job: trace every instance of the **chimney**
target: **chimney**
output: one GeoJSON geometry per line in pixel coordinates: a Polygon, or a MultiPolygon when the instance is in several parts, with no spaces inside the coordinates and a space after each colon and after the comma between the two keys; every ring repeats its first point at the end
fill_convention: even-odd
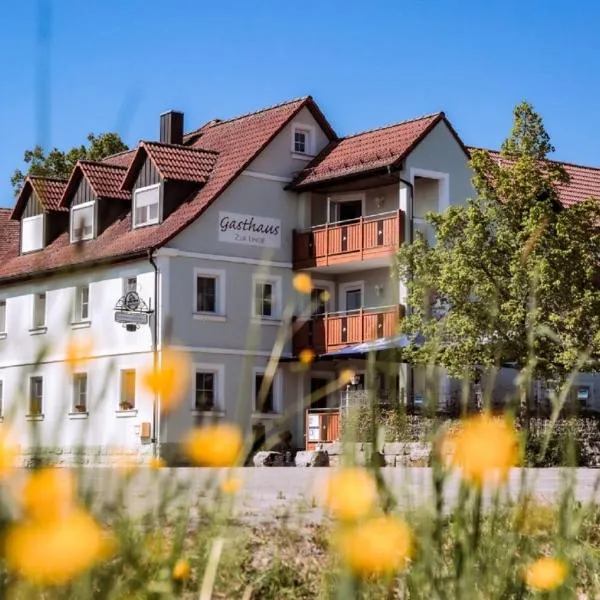
{"type": "Polygon", "coordinates": [[[181,145],[183,142],[183,127],[184,115],[182,112],[174,111],[168,111],[160,115],[160,142],[167,144],[176,144],[181,145]]]}

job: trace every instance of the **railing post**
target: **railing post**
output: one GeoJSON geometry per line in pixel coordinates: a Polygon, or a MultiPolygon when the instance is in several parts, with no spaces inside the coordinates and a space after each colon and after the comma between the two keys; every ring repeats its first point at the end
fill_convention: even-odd
{"type": "Polygon", "coordinates": [[[361,305],[360,312],[360,342],[364,342],[364,311],[362,306],[361,305]]]}
{"type": "Polygon", "coordinates": [[[325,264],[329,266],[329,231],[328,227],[329,223],[327,221],[325,228],[326,243],[325,246],[325,264]]]}
{"type": "Polygon", "coordinates": [[[364,254],[364,233],[365,225],[364,218],[362,215],[360,218],[360,254],[361,260],[363,260],[364,254]]]}

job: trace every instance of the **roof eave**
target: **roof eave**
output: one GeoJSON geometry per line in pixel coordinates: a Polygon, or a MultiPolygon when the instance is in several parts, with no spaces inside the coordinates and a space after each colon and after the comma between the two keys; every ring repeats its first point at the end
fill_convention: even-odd
{"type": "Polygon", "coordinates": [[[285,187],[286,190],[295,191],[313,191],[317,188],[327,185],[337,184],[351,181],[355,181],[375,175],[386,173],[389,168],[398,162],[394,161],[388,164],[374,168],[352,173],[329,177],[304,184],[301,182],[297,184],[291,183],[285,187]]]}

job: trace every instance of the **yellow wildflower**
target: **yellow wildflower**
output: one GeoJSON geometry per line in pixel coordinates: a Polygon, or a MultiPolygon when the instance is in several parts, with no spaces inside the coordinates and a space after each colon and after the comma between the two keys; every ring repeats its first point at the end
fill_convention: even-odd
{"type": "Polygon", "coordinates": [[[85,361],[89,359],[93,349],[93,340],[89,337],[85,337],[81,338],[77,337],[72,337],[68,340],[65,352],[66,358],[65,360],[68,368],[73,374],[85,361]]]}
{"type": "Polygon", "coordinates": [[[220,483],[220,488],[221,492],[228,495],[232,495],[237,493],[241,489],[242,485],[241,479],[234,477],[229,476],[220,483]]]}
{"type": "Polygon", "coordinates": [[[299,360],[302,364],[307,365],[311,363],[315,360],[316,355],[314,350],[310,348],[305,348],[300,351],[298,356],[299,360]]]}
{"type": "Polygon", "coordinates": [[[56,468],[45,468],[38,471],[33,472],[26,482],[22,494],[22,504],[25,511],[30,518],[37,521],[44,521],[62,518],[74,509],[75,501],[75,480],[69,471],[56,468]]]}
{"type": "Polygon", "coordinates": [[[190,566],[187,560],[183,559],[179,559],[174,565],[172,575],[174,580],[179,581],[184,581],[189,579],[191,570],[190,566]]]}
{"type": "Polygon", "coordinates": [[[377,498],[377,491],[376,484],[372,476],[364,468],[347,468],[341,470],[330,477],[325,488],[324,505],[342,520],[353,520],[362,518],[372,512],[377,498]]]}
{"type": "Polygon", "coordinates": [[[150,460],[149,465],[149,467],[154,470],[158,470],[165,467],[166,463],[162,458],[158,457],[154,457],[150,460]]]}
{"type": "Polygon", "coordinates": [[[565,563],[558,559],[550,557],[543,557],[532,563],[527,569],[525,578],[528,586],[533,589],[539,591],[550,591],[559,587],[565,580],[567,573],[567,567],[565,563]]]}
{"type": "Polygon", "coordinates": [[[242,450],[243,442],[239,428],[232,424],[223,423],[221,424],[209,425],[194,429],[189,434],[185,444],[188,456],[197,465],[213,467],[225,467],[232,466],[238,462],[242,450]]]}
{"type": "Polygon", "coordinates": [[[519,448],[517,436],[513,427],[504,418],[494,418],[487,414],[483,414],[467,420],[458,432],[449,438],[443,446],[448,455],[450,465],[460,470],[462,478],[474,485],[480,486],[487,482],[501,483],[506,481],[511,468],[517,464],[519,459],[519,448]]]}
{"type": "Polygon", "coordinates": [[[179,403],[188,391],[191,372],[191,362],[188,354],[183,352],[170,349],[165,349],[162,353],[160,364],[155,369],[151,367],[142,373],[142,383],[153,394],[160,395],[160,404],[162,412],[169,412],[179,403]]]}
{"type": "Polygon", "coordinates": [[[343,560],[354,573],[364,576],[391,574],[404,568],[412,555],[412,534],[406,523],[392,516],[382,516],[342,529],[336,537],[336,546],[343,560]]]}
{"type": "Polygon", "coordinates": [[[293,285],[295,289],[299,292],[303,294],[310,294],[312,290],[312,281],[311,276],[305,273],[299,273],[293,277],[293,285]]]}
{"type": "Polygon", "coordinates": [[[40,585],[63,584],[77,576],[107,556],[108,540],[107,536],[91,516],[82,510],[74,510],[67,516],[58,520],[54,519],[43,522],[35,521],[28,521],[15,525],[7,531],[5,545],[5,556],[8,567],[32,582],[40,585]]]}
{"type": "Polygon", "coordinates": [[[345,385],[350,383],[354,378],[356,374],[354,370],[352,369],[344,369],[339,373],[338,380],[340,385],[345,385]]]}
{"type": "Polygon", "coordinates": [[[17,448],[5,432],[0,432],[0,479],[7,477],[13,470],[18,455],[17,448]]]}

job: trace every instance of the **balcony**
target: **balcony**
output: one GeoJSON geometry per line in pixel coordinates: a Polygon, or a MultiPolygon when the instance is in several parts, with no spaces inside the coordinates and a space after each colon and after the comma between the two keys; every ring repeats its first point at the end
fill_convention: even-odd
{"type": "Polygon", "coordinates": [[[403,212],[399,210],[347,221],[343,221],[316,226],[304,231],[293,231],[293,269],[304,269],[379,258],[386,258],[398,248],[403,238],[403,212]]]}
{"type": "Polygon", "coordinates": [[[380,307],[364,308],[354,311],[330,313],[313,317],[312,319],[303,323],[294,334],[293,343],[295,355],[304,348],[312,348],[319,354],[335,351],[345,346],[374,340],[395,335],[401,313],[401,307],[397,305],[380,307]]]}

